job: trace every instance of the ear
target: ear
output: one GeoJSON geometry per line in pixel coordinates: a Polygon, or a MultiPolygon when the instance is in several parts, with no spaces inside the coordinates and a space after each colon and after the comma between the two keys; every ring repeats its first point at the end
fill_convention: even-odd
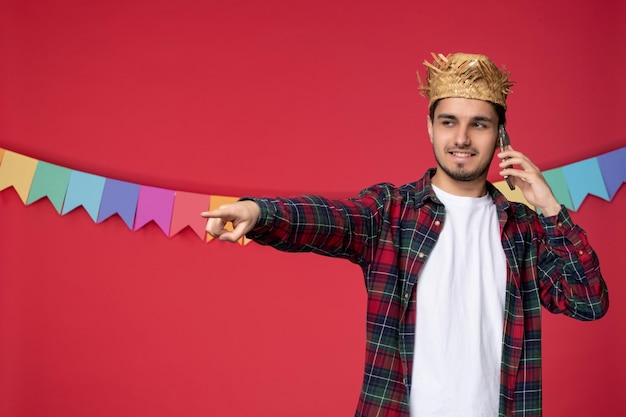
{"type": "Polygon", "coordinates": [[[428,116],[427,114],[427,128],[431,144],[433,143],[433,126],[432,121],[429,114],[428,116]]]}

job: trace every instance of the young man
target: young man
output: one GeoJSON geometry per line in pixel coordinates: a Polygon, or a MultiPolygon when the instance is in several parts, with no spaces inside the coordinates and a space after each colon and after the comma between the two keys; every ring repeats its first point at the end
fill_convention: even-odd
{"type": "Polygon", "coordinates": [[[350,200],[329,200],[315,195],[289,199],[248,199],[205,213],[209,235],[233,242],[245,235],[259,243],[287,251],[311,251],[325,255],[346,258],[362,267],[368,294],[367,343],[364,382],[355,416],[479,417],[508,416],[541,416],[541,306],[583,321],[601,318],[608,309],[608,293],[600,272],[598,260],[585,235],[557,201],[539,170],[526,156],[510,147],[497,155],[502,171],[541,214],[522,204],[510,202],[486,179],[488,168],[499,144],[499,126],[505,123],[506,98],[511,85],[506,70],[501,70],[486,56],[460,53],[434,56],[434,63],[427,63],[427,79],[421,90],[430,100],[428,130],[437,165],[416,182],[399,187],[388,184],[377,184],[350,200]],[[233,222],[234,231],[224,230],[227,222],[233,222]]]}

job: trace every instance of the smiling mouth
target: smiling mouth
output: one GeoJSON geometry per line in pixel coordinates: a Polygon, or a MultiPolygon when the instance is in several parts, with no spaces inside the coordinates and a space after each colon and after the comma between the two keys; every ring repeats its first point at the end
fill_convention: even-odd
{"type": "Polygon", "coordinates": [[[469,152],[451,151],[453,152],[449,152],[449,154],[455,157],[462,158],[468,158],[474,155],[474,154],[469,152]]]}

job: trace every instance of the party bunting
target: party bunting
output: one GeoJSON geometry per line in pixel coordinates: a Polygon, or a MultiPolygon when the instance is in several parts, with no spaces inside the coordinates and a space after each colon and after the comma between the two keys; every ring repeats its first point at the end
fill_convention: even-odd
{"type": "Polygon", "coordinates": [[[548,184],[551,188],[555,196],[559,202],[572,211],[574,208],[565,176],[562,168],[555,168],[557,169],[547,170],[542,173],[548,184]]]}
{"type": "Polygon", "coordinates": [[[25,204],[27,200],[38,163],[36,159],[29,157],[20,154],[5,150],[0,167],[0,191],[12,186],[25,204]]]}
{"type": "Polygon", "coordinates": [[[174,198],[175,191],[163,189],[157,187],[145,186],[140,186],[134,225],[133,230],[137,230],[144,226],[151,221],[155,222],[168,237],[173,210],[174,198]]]}
{"type": "Polygon", "coordinates": [[[573,206],[573,210],[577,210],[586,196],[590,194],[609,200],[608,193],[605,186],[598,162],[597,158],[592,158],[572,164],[563,167],[563,173],[567,182],[573,206]]]}
{"type": "Polygon", "coordinates": [[[509,201],[513,201],[520,202],[525,204],[534,210],[534,207],[526,200],[518,186],[513,190],[510,189],[506,181],[501,181],[493,184],[509,201]]]}
{"type": "MultiPolygon", "coordinates": [[[[166,189],[127,182],[66,168],[0,148],[0,191],[13,187],[26,206],[46,197],[60,214],[65,215],[81,205],[97,224],[117,214],[131,230],[135,231],[153,221],[169,238],[188,227],[204,242],[213,240],[205,231],[206,220],[199,215],[202,211],[216,209],[223,205],[238,201],[237,197],[200,194],[166,189]]],[[[626,146],[608,153],[543,172],[545,178],[559,202],[576,212],[588,194],[595,195],[608,201],[612,200],[626,180],[626,146]]],[[[523,203],[534,209],[525,199],[519,188],[511,191],[503,180],[494,184],[509,200],[523,203]]],[[[244,246],[251,241],[243,237],[237,242],[244,246]]],[[[230,222],[225,228],[232,230],[230,222]]]]}
{"type": "Polygon", "coordinates": [[[97,221],[99,223],[113,215],[118,214],[126,224],[130,230],[133,230],[133,225],[136,212],[140,186],[132,183],[107,178],[105,182],[97,221]]]}
{"type": "Polygon", "coordinates": [[[43,161],[39,161],[35,172],[26,204],[30,204],[44,197],[48,198],[56,209],[59,214],[61,213],[67,190],[71,173],[70,169],[51,164],[43,161]]]}
{"type": "Polygon", "coordinates": [[[607,190],[609,199],[613,199],[618,190],[623,182],[626,182],[626,146],[624,148],[598,156],[597,158],[605,185],[607,190]]]}
{"type": "Polygon", "coordinates": [[[178,233],[188,226],[193,231],[198,235],[200,239],[204,240],[207,234],[205,230],[206,224],[206,220],[199,216],[200,212],[205,211],[210,208],[211,196],[187,192],[176,191],[175,195],[174,206],[169,234],[170,237],[178,233]]]}
{"type": "Polygon", "coordinates": [[[64,215],[80,206],[84,208],[96,223],[97,219],[106,178],[92,174],[71,170],[67,191],[61,214],[64,215]]]}

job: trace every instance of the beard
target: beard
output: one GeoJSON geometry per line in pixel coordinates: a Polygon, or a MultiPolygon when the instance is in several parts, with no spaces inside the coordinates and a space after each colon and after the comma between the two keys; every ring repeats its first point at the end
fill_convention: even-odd
{"type": "MultiPolygon", "coordinates": [[[[434,154],[438,167],[447,175],[451,178],[457,181],[468,182],[480,179],[485,178],[489,169],[491,161],[488,160],[482,165],[473,170],[469,170],[465,169],[465,164],[461,163],[457,163],[453,167],[442,164],[436,152],[434,154]]],[[[456,150],[462,151],[460,148],[456,150]]]]}

